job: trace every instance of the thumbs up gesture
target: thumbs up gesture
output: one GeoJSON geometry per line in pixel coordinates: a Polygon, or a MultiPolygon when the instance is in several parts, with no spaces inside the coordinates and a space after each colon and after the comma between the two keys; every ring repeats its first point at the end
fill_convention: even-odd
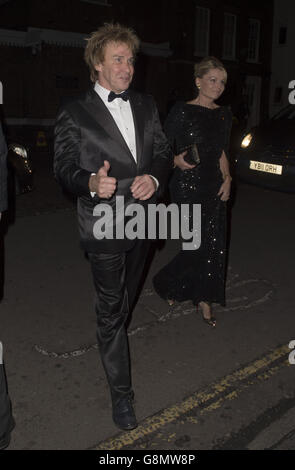
{"type": "Polygon", "coordinates": [[[107,176],[110,168],[110,163],[105,159],[104,165],[100,168],[96,174],[91,176],[89,182],[89,188],[91,192],[95,192],[100,198],[109,199],[114,193],[116,189],[117,182],[116,178],[107,176]]]}

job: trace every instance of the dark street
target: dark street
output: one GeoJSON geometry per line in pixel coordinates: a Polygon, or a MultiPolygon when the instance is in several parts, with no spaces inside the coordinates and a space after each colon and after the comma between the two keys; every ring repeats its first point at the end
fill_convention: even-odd
{"type": "Polygon", "coordinates": [[[32,192],[17,197],[16,222],[10,226],[5,241],[5,274],[4,297],[1,304],[1,339],[4,346],[6,370],[16,424],[9,449],[150,449],[193,450],[214,449],[295,449],[294,407],[295,403],[294,382],[295,366],[289,363],[289,344],[294,338],[294,243],[295,235],[294,194],[281,193],[242,184],[238,185],[233,209],[227,289],[227,304],[225,308],[216,306],[217,328],[211,330],[196,313],[190,302],[178,303],[171,308],[154,293],[151,282],[152,275],[177,251],[177,242],[168,242],[162,250],[156,253],[129,328],[133,384],[136,396],[135,406],[140,426],[135,430],[119,434],[111,419],[111,406],[104,374],[96,346],[95,330],[94,293],[88,263],[79,247],[75,209],[72,202],[64,196],[52,176],[50,156],[44,152],[34,156],[36,189],[32,192]]]}
{"type": "MultiPolygon", "coordinates": [[[[200,464],[207,458],[226,458],[225,464],[257,458],[258,453],[247,450],[295,450],[295,322],[294,318],[295,214],[295,60],[294,0],[201,0],[142,2],[135,0],[0,0],[0,255],[4,255],[0,268],[0,453],[9,459],[21,454],[9,450],[95,450],[81,453],[84,465],[89,455],[98,464],[135,468],[139,465],[200,464]],[[157,238],[149,255],[145,238],[157,238]],[[156,206],[156,202],[173,203],[169,208],[156,206]],[[140,281],[143,287],[132,312],[140,281]]],[[[278,466],[284,465],[285,453],[263,452],[262,459],[280,459],[278,466]]],[[[25,455],[52,455],[60,464],[60,455],[72,456],[78,453],[31,452],[25,455]]]]}

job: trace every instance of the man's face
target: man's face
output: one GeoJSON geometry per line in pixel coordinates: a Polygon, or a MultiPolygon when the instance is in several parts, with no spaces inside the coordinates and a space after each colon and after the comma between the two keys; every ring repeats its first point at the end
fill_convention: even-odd
{"type": "Polygon", "coordinates": [[[98,64],[94,67],[98,72],[98,81],[101,86],[116,93],[120,93],[128,89],[133,77],[134,71],[134,58],[131,50],[127,44],[111,42],[105,46],[105,55],[103,63],[98,64]]]}

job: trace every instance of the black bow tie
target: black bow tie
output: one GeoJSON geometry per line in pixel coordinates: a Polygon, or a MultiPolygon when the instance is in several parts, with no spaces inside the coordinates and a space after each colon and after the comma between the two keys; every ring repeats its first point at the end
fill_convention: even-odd
{"type": "Polygon", "coordinates": [[[119,94],[117,94],[112,91],[109,93],[108,98],[108,102],[112,102],[114,99],[119,98],[123,99],[124,101],[128,101],[129,97],[129,92],[130,91],[126,90],[125,91],[119,94]]]}

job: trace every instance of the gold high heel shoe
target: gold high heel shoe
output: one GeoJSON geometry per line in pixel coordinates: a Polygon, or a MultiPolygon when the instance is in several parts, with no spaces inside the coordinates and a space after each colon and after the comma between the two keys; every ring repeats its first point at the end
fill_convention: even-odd
{"type": "Polygon", "coordinates": [[[199,302],[199,303],[197,307],[198,309],[198,306],[201,310],[203,321],[211,327],[216,327],[217,322],[215,317],[211,314],[208,318],[204,316],[204,309],[203,309],[201,304],[204,304],[209,305],[209,306],[211,310],[211,304],[208,302],[199,302]]]}

